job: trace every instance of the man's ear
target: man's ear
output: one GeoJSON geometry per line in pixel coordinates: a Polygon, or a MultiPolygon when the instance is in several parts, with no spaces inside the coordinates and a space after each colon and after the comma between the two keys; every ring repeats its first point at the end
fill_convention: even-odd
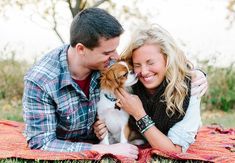
{"type": "Polygon", "coordinates": [[[85,46],[83,44],[79,43],[77,43],[75,47],[77,53],[80,54],[85,54],[85,46]]]}

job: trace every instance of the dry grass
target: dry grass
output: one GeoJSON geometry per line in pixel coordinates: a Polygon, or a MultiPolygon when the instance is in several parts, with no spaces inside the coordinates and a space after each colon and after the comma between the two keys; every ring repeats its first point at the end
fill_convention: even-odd
{"type": "Polygon", "coordinates": [[[227,112],[226,112],[219,110],[214,110],[208,111],[209,110],[202,112],[202,117],[203,125],[212,124],[218,124],[226,128],[235,128],[235,110],[231,110],[227,112]]]}

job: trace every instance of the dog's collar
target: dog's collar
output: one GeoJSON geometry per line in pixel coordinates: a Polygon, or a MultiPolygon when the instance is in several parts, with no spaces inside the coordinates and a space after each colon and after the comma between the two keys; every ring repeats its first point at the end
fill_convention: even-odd
{"type": "Polygon", "coordinates": [[[105,97],[109,100],[113,102],[115,102],[117,99],[108,94],[104,94],[105,97]]]}

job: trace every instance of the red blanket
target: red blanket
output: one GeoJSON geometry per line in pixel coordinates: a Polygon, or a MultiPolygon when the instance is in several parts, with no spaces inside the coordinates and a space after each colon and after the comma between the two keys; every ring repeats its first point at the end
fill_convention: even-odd
{"type": "MultiPolygon", "coordinates": [[[[216,162],[235,162],[235,128],[225,130],[218,126],[208,126],[206,127],[202,127],[197,135],[196,142],[192,144],[186,153],[177,154],[173,153],[168,153],[157,149],[147,148],[140,148],[140,152],[138,162],[145,162],[151,159],[154,154],[159,156],[177,160],[196,160],[216,162]]],[[[19,122],[9,121],[0,121],[0,159],[9,158],[33,159],[40,160],[99,160],[107,156],[119,160],[123,162],[133,162],[133,160],[120,156],[115,156],[110,154],[102,155],[94,151],[74,152],[49,152],[38,150],[30,150],[27,146],[26,140],[22,133],[24,128],[24,124],[19,122]]]]}

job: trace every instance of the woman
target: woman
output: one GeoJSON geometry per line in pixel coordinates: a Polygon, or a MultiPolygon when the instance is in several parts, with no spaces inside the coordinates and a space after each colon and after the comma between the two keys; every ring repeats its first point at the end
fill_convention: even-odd
{"type": "MultiPolygon", "coordinates": [[[[139,80],[137,84],[133,86],[134,96],[122,89],[117,90],[116,94],[119,100],[118,106],[122,108],[131,115],[130,124],[132,130],[139,131],[153,148],[158,148],[162,150],[176,152],[185,152],[188,148],[190,144],[194,142],[196,134],[201,124],[200,111],[200,98],[191,95],[191,80],[193,77],[192,73],[193,66],[186,58],[183,52],[179,49],[174,40],[167,31],[156,25],[152,25],[150,28],[144,29],[140,29],[134,33],[138,34],[134,36],[129,46],[123,56],[132,66],[133,64],[134,71],[137,75],[139,80]]],[[[105,131],[105,129],[99,131],[100,134],[105,131]]]]}

